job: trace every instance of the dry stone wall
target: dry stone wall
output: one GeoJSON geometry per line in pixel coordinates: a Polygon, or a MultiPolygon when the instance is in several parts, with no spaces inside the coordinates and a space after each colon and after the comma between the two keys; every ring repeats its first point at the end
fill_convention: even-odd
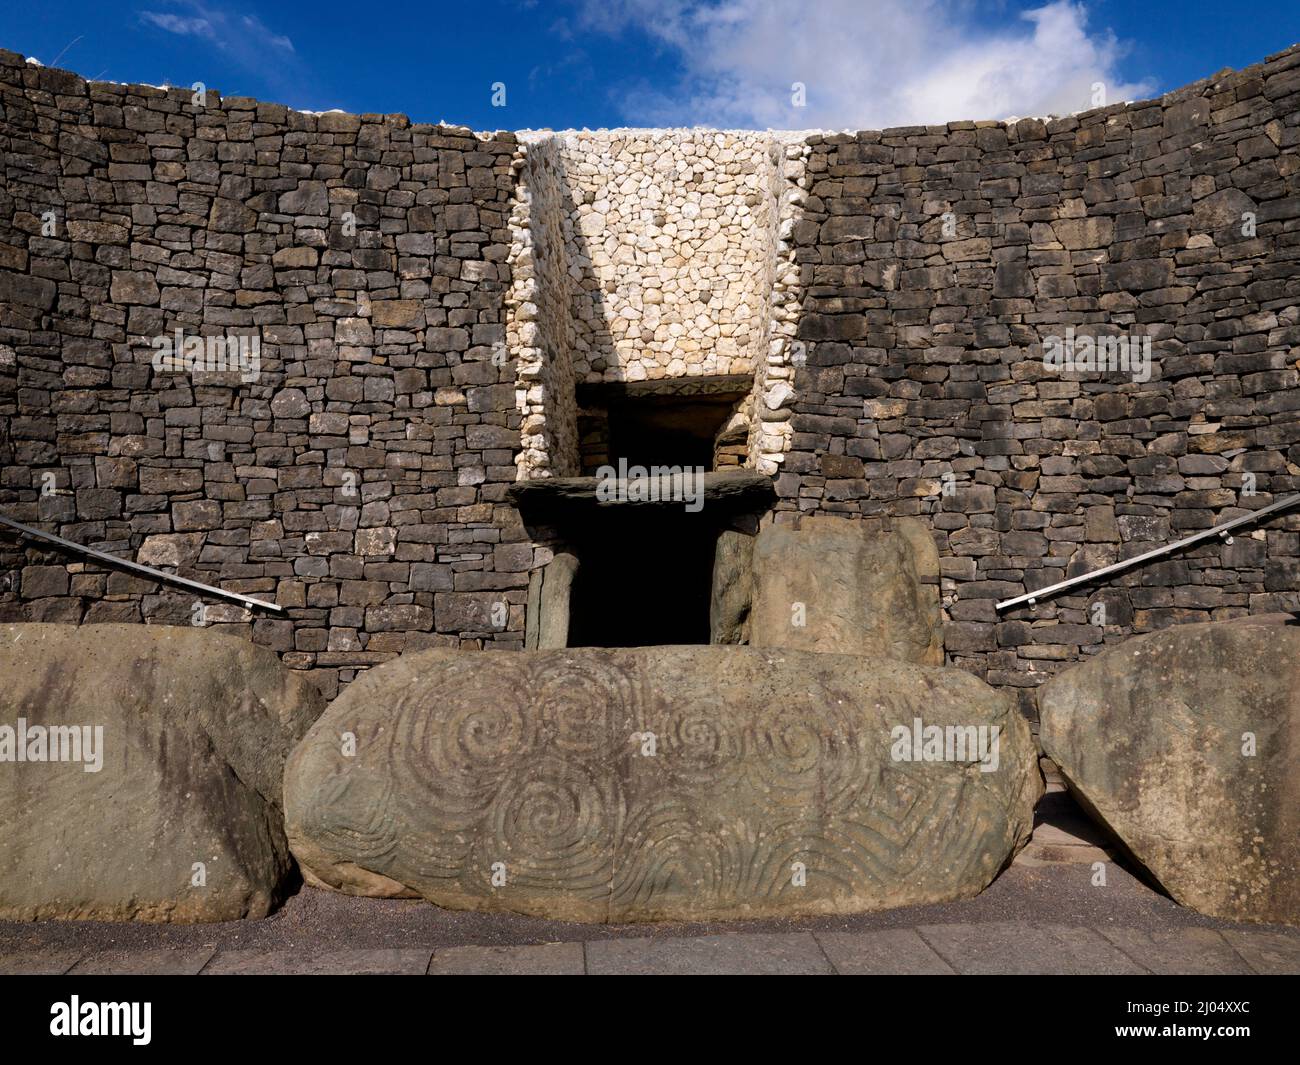
{"type": "Polygon", "coordinates": [[[795,374],[794,439],[777,482],[781,511],[920,515],[931,524],[941,556],[948,658],[999,685],[1031,689],[1069,662],[1132,634],[1179,623],[1300,607],[1300,514],[1279,517],[1227,544],[1211,543],[1068,595],[999,614],[995,602],[1145,551],[1300,491],[1300,387],[1300,53],[1292,49],[1258,66],[1203,82],[1161,99],[1047,121],[973,123],[810,138],[810,191],[794,237],[803,287],[799,335],[807,343],[807,365],[795,374]],[[1086,338],[1127,338],[1139,354],[1150,344],[1149,378],[1129,354],[1128,370],[1088,371],[1086,338]],[[1074,371],[1047,364],[1045,356],[1074,355],[1074,371]]]}
{"type": "Polygon", "coordinates": [[[1067,663],[1131,634],[1171,624],[1300,607],[1300,515],[1182,554],[1082,593],[999,615],[994,602],[1164,543],[1300,489],[1300,387],[1300,51],[1162,97],[1066,117],[838,134],[623,131],[517,135],[413,124],[403,116],[306,114],[252,100],[86,81],[0,51],[0,513],[74,540],[285,606],[283,619],[210,603],[197,615],[194,597],[0,537],[0,621],[123,621],[231,625],[315,675],[329,695],[364,667],[421,646],[522,647],[528,579],[557,546],[526,528],[505,494],[513,480],[578,472],[577,385],[745,372],[754,378],[747,464],[775,477],[778,522],[806,513],[916,515],[931,527],[941,559],[948,660],[1023,696],[1067,663]],[[196,372],[153,361],[175,334],[221,341],[233,368],[196,372]],[[1127,344],[1120,370],[1063,369],[1047,357],[1117,356],[1127,344]]]}
{"type": "Polygon", "coordinates": [[[0,52],[0,309],[0,513],[77,541],[285,606],[284,620],[210,602],[198,615],[193,596],[0,538],[0,620],[197,622],[238,627],[298,668],[317,670],[327,695],[358,669],[413,647],[521,645],[528,572],[538,560],[503,492],[516,475],[519,423],[512,368],[491,356],[503,346],[515,137],[409,123],[403,116],[311,114],[210,92],[198,108],[187,91],[95,83],[36,65],[0,52]],[[196,336],[244,335],[261,343],[256,374],[157,371],[151,339],[177,331],[196,336]]]}

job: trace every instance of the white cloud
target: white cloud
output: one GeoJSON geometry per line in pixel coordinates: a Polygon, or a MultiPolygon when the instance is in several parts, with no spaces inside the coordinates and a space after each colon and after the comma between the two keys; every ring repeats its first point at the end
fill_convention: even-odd
{"type": "Polygon", "coordinates": [[[147,11],[140,14],[142,20],[168,32],[184,36],[197,36],[210,38],[214,37],[212,25],[207,19],[196,17],[191,18],[168,13],[147,11]]]}
{"type": "Polygon", "coordinates": [[[609,34],[635,29],[680,60],[683,76],[673,84],[641,85],[622,94],[619,103],[631,124],[740,127],[866,129],[1025,115],[1067,114],[1093,107],[1094,83],[1104,83],[1106,103],[1145,97],[1156,88],[1150,80],[1127,82],[1118,69],[1126,48],[1108,31],[1089,31],[1084,4],[1060,0],[1020,13],[998,10],[997,22],[961,0],[669,0],[586,0],[581,21],[586,30],[609,34]],[[806,85],[806,107],[794,107],[791,98],[793,82],[806,85]]]}
{"type": "Polygon", "coordinates": [[[273,33],[254,15],[244,15],[222,9],[197,0],[179,0],[177,6],[184,8],[189,14],[176,14],[167,12],[145,11],[140,13],[141,21],[172,34],[204,38],[220,50],[243,56],[253,55],[261,46],[291,53],[295,50],[290,37],[273,33]]]}

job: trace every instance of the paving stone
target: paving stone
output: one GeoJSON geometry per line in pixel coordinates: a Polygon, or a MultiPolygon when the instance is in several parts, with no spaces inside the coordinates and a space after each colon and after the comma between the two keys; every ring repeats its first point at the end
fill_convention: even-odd
{"type": "Polygon", "coordinates": [[[365,950],[341,950],[310,955],[300,951],[279,951],[269,952],[250,950],[219,951],[203,971],[204,975],[336,975],[352,974],[375,975],[422,975],[428,970],[432,950],[410,949],[369,949],[365,950]]]}
{"type": "Polygon", "coordinates": [[[466,946],[445,948],[436,950],[428,971],[432,975],[582,975],[585,971],[583,944],[579,942],[558,942],[544,944],[513,946],[466,946]]]}
{"type": "Polygon", "coordinates": [[[82,959],[69,971],[74,975],[197,975],[217,952],[215,945],[194,949],[164,949],[133,951],[111,951],[94,954],[82,959]]]}
{"type": "Polygon", "coordinates": [[[854,933],[820,932],[815,935],[837,972],[846,975],[944,975],[956,973],[920,936],[914,929],[888,929],[876,932],[854,933]]]}
{"type": "Polygon", "coordinates": [[[1231,929],[1221,932],[1225,939],[1246,961],[1254,972],[1261,974],[1276,975],[1281,974],[1300,975],[1300,930],[1289,932],[1242,930],[1231,929]]]}
{"type": "Polygon", "coordinates": [[[636,974],[698,974],[797,975],[830,974],[834,971],[811,933],[729,934],[698,937],[657,937],[590,941],[586,944],[587,970],[591,975],[636,974]]]}
{"type": "Polygon", "coordinates": [[[1187,974],[1249,974],[1251,970],[1218,931],[1206,928],[1185,928],[1173,930],[1148,932],[1126,928],[1099,927],[1097,931],[1131,958],[1152,972],[1164,975],[1187,974]]]}
{"type": "Polygon", "coordinates": [[[983,924],[921,925],[917,930],[927,943],[947,962],[963,974],[1086,974],[1111,975],[1138,974],[1147,972],[1093,929],[1058,925],[1030,925],[1017,922],[998,922],[983,924]]]}
{"type": "Polygon", "coordinates": [[[0,975],[60,975],[68,972],[79,960],[82,956],[81,952],[67,951],[21,951],[10,953],[0,953],[0,975]]]}

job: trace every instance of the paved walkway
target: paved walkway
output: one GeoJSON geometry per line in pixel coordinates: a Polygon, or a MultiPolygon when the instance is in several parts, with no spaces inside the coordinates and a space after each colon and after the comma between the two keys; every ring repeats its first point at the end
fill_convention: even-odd
{"type": "Polygon", "coordinates": [[[334,974],[475,975],[498,974],[614,975],[625,974],[1215,974],[1300,974],[1300,936],[1283,931],[1197,928],[1152,932],[1133,929],[1006,922],[942,924],[856,933],[819,931],[617,938],[515,945],[466,945],[441,948],[380,948],[325,951],[228,949],[215,947],[98,952],[84,955],[76,951],[30,951],[0,955],[0,974],[334,974]]]}
{"type": "Polygon", "coordinates": [[[1238,924],[1197,915],[1156,892],[1116,862],[1105,839],[1063,794],[1053,791],[1040,806],[1034,840],[990,888],[974,899],[837,918],[643,926],[591,926],[515,916],[445,911],[419,901],[360,899],[304,888],[267,920],[205,925],[159,925],[80,922],[0,923],[0,973],[96,973],[213,974],[251,973],[544,974],[716,973],[795,974],[1300,974],[1300,928],[1238,924]]]}

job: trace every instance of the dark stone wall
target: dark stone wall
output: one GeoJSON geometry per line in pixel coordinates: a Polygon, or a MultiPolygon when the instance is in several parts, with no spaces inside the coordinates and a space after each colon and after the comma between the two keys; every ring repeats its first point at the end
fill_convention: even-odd
{"type": "Polygon", "coordinates": [[[1202,82],[1161,99],[1048,121],[974,123],[813,138],[810,197],[794,235],[805,288],[800,331],[808,361],[796,374],[795,440],[778,481],[781,511],[926,515],[941,552],[948,660],[1025,694],[1057,670],[1128,635],[1179,623],[1300,607],[1300,513],[1270,519],[1259,533],[1196,548],[1092,588],[998,614],[995,602],[1151,549],[1300,490],[1300,407],[1296,347],[1300,340],[1300,53],[1292,49],[1258,66],[1202,82]],[[1077,333],[1151,336],[1152,374],[1145,383],[1123,373],[1062,373],[1044,366],[1042,340],[1072,325],[1077,333]]]}
{"type": "MultiPolygon", "coordinates": [[[[502,346],[515,136],[412,124],[402,116],[311,114],[212,92],[198,109],[189,90],[95,84],[0,51],[0,513],[81,542],[288,607],[287,620],[209,601],[203,623],[239,628],[298,668],[314,670],[327,695],[360,668],[408,649],[432,645],[521,646],[527,579],[535,554],[505,496],[519,441],[512,368],[491,358],[502,346]],[[156,372],[149,339],[180,328],[192,334],[259,336],[261,373],[249,384],[234,374],[156,372]]],[[[0,538],[0,620],[191,623],[195,596],[0,538]]]]}
{"type": "MultiPolygon", "coordinates": [[[[529,572],[550,559],[547,529],[532,540],[506,497],[520,440],[513,365],[503,352],[518,148],[514,135],[412,124],[402,116],[311,114],[210,92],[199,109],[188,90],[95,84],[0,53],[0,513],[86,544],[286,606],[287,620],[208,602],[201,622],[240,629],[334,692],[361,668],[425,645],[521,647],[529,572]],[[156,372],[150,340],[181,328],[192,334],[256,336],[262,344],[260,374],[156,372]]],[[[1017,691],[1031,714],[1033,689],[1056,670],[1125,636],[1175,623],[1300,607],[1300,513],[1278,518],[1226,545],[1210,544],[1095,587],[999,615],[994,602],[1156,546],[1300,490],[1300,50],[1158,99],[1064,118],[812,136],[808,196],[792,232],[804,289],[791,450],[777,479],[777,521],[801,512],[920,515],[931,524],[941,555],[948,661],[1017,691]],[[1075,332],[1151,337],[1151,379],[1116,373],[1060,373],[1043,365],[1043,338],[1075,332]]],[[[0,537],[0,620],[193,622],[195,596],[0,537]]]]}

